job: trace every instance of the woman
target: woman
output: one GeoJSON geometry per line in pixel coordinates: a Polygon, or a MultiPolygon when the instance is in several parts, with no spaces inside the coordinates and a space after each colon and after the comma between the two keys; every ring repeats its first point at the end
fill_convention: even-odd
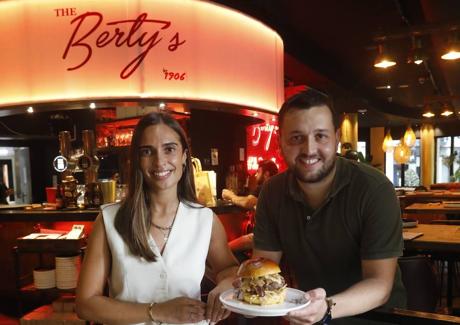
{"type": "Polygon", "coordinates": [[[184,132],[176,120],[166,113],[152,113],[140,119],[132,137],[129,189],[126,199],[120,204],[110,204],[102,207],[102,212],[95,222],[81,271],[77,293],[77,314],[83,319],[106,323],[170,323],[175,324],[216,322],[228,316],[229,312],[223,308],[219,300],[219,294],[232,287],[237,264],[228,247],[224,228],[212,211],[197,204],[195,195],[190,152],[184,132]],[[200,284],[204,274],[205,263],[209,263],[212,268],[217,271],[217,286],[209,293],[207,304],[200,301],[200,284]],[[105,297],[102,292],[109,279],[110,297],[105,297]]]}

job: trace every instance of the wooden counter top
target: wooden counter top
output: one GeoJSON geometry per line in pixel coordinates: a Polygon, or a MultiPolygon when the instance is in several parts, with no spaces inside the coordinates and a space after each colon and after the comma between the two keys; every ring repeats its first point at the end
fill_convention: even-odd
{"type": "MultiPolygon", "coordinates": [[[[6,222],[29,221],[36,222],[40,221],[44,222],[67,221],[94,221],[99,213],[100,209],[95,209],[89,210],[81,209],[65,210],[67,209],[57,210],[31,209],[20,209],[12,207],[11,209],[0,209],[0,222],[6,222]]],[[[224,214],[243,213],[247,210],[220,200],[218,200],[216,207],[210,207],[217,215],[224,214]]]]}

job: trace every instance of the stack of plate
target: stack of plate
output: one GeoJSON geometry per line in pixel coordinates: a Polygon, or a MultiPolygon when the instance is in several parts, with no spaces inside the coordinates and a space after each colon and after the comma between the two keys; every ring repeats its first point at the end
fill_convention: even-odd
{"type": "Polygon", "coordinates": [[[37,289],[45,289],[54,288],[56,285],[55,269],[42,268],[38,268],[33,271],[33,275],[34,285],[37,289]]]}
{"type": "Polygon", "coordinates": [[[77,284],[78,275],[80,264],[80,257],[78,254],[77,256],[55,257],[56,273],[56,284],[57,288],[62,289],[71,289],[76,288],[77,284]]]}

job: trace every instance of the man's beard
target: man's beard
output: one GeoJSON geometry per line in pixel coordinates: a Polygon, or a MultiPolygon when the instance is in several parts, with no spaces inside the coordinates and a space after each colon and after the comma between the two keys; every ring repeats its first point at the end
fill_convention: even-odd
{"type": "MultiPolygon", "coordinates": [[[[312,174],[311,173],[305,174],[300,167],[297,166],[297,163],[295,163],[292,169],[297,180],[304,183],[316,183],[321,181],[325,178],[331,174],[335,166],[336,160],[334,156],[329,160],[324,160],[323,166],[317,171],[312,174]]],[[[296,161],[302,157],[303,156],[298,156],[296,161]]]]}

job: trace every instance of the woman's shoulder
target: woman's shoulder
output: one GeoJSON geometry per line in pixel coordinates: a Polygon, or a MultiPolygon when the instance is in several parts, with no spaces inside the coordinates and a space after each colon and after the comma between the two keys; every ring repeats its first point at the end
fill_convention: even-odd
{"type": "Polygon", "coordinates": [[[108,203],[110,204],[105,204],[100,206],[100,210],[103,217],[105,219],[109,218],[110,219],[114,219],[120,207],[120,203],[108,203]]]}
{"type": "Polygon", "coordinates": [[[213,216],[213,211],[209,208],[202,205],[198,203],[186,201],[182,201],[184,202],[181,202],[182,209],[187,215],[206,216],[213,216]]]}

